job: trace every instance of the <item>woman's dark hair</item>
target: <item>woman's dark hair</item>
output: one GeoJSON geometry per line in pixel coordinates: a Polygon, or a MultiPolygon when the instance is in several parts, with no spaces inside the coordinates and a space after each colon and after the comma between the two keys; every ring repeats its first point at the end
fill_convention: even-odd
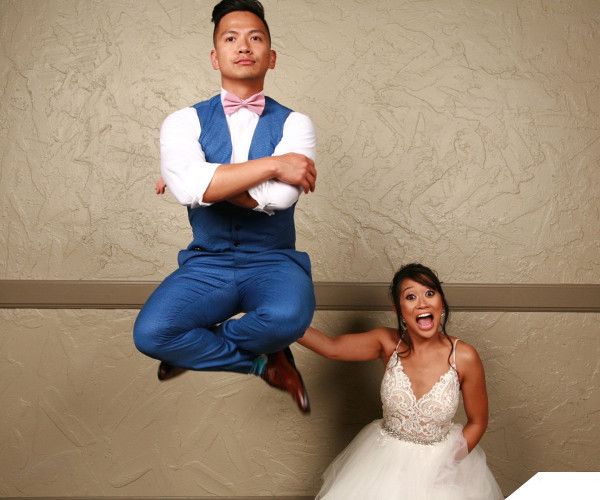
{"type": "Polygon", "coordinates": [[[263,22],[270,40],[270,31],[264,15],[264,9],[260,1],[256,0],[222,0],[213,8],[211,21],[214,23],[213,39],[215,38],[218,26],[221,19],[226,15],[232,12],[241,11],[245,11],[250,12],[258,17],[263,22]]]}
{"type": "Polygon", "coordinates": [[[435,272],[423,265],[418,263],[411,263],[403,266],[396,272],[390,285],[390,292],[396,312],[398,323],[398,331],[401,339],[407,347],[400,355],[408,355],[413,349],[413,345],[409,335],[405,334],[401,326],[402,317],[400,305],[400,287],[403,280],[410,279],[434,290],[439,293],[442,299],[444,315],[441,324],[442,330],[441,332],[449,342],[452,348],[452,343],[446,332],[446,325],[448,321],[450,312],[441,283],[435,272]]]}

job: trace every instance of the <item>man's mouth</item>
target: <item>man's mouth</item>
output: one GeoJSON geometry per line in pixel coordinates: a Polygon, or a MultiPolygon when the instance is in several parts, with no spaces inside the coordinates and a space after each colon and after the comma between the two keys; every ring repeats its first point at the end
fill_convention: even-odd
{"type": "Polygon", "coordinates": [[[250,65],[254,64],[254,61],[249,59],[241,59],[236,61],[235,60],[235,64],[241,65],[243,66],[250,65]]]}

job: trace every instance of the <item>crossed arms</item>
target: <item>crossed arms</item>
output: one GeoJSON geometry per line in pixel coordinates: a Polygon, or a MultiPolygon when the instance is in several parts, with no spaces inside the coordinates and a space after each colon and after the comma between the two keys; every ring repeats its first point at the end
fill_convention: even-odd
{"type": "Polygon", "coordinates": [[[228,201],[237,205],[269,213],[287,208],[295,203],[302,191],[306,193],[314,191],[316,180],[315,158],[316,140],[314,128],[309,118],[299,113],[291,113],[284,125],[282,139],[275,149],[273,156],[252,160],[223,164],[208,163],[198,141],[201,129],[195,110],[191,108],[185,108],[168,116],[163,123],[160,136],[161,156],[161,172],[164,184],[157,183],[157,193],[163,192],[165,183],[179,202],[192,207],[209,205],[219,201],[228,201]]]}

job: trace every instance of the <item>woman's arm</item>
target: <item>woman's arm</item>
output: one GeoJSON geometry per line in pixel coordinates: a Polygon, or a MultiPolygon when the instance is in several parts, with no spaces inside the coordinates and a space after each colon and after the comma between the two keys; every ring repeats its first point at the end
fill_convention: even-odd
{"type": "Polygon", "coordinates": [[[483,365],[476,350],[470,345],[465,343],[459,342],[457,348],[456,364],[458,369],[461,382],[461,388],[465,412],[467,417],[467,423],[463,429],[463,435],[467,443],[469,452],[475,447],[483,435],[487,427],[488,421],[488,402],[484,370],[483,365]]]}
{"type": "Polygon", "coordinates": [[[351,333],[330,337],[321,331],[313,327],[309,327],[302,338],[298,340],[298,343],[322,356],[332,359],[346,361],[362,361],[373,360],[386,357],[386,347],[393,343],[392,334],[392,330],[388,328],[378,328],[362,333],[351,333]]]}

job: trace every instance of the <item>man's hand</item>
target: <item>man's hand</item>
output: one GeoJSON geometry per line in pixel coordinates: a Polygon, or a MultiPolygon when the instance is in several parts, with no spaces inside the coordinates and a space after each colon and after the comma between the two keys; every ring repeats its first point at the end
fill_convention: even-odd
{"type": "Polygon", "coordinates": [[[317,172],[313,160],[304,155],[296,153],[287,153],[283,155],[274,157],[277,161],[278,165],[276,172],[275,178],[281,181],[301,188],[306,193],[315,191],[317,172]]]}
{"type": "Polygon", "coordinates": [[[167,185],[166,183],[162,177],[161,177],[156,181],[155,188],[155,192],[157,195],[161,195],[165,193],[165,188],[166,190],[167,185]]]}

